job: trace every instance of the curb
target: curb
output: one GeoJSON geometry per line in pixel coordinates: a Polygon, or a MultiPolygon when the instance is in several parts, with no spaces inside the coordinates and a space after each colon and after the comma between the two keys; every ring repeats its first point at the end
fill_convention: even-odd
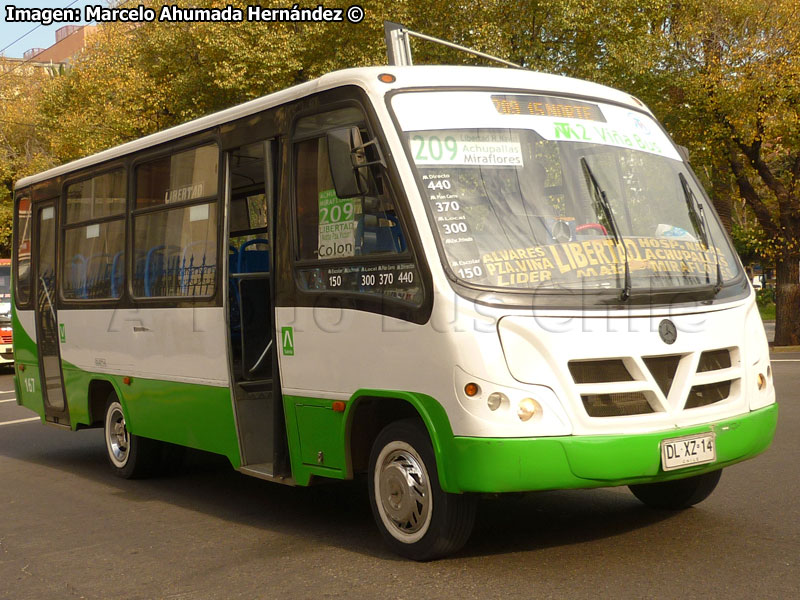
{"type": "Polygon", "coordinates": [[[774,346],[770,344],[770,352],[775,353],[783,353],[796,352],[800,352],[800,345],[790,346],[774,346]]]}

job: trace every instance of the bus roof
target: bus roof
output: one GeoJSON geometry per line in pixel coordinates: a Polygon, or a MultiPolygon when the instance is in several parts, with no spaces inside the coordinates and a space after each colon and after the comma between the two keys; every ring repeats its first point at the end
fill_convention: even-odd
{"type": "Polygon", "coordinates": [[[604,99],[627,105],[639,110],[648,110],[641,102],[627,93],[595,83],[561,76],[517,69],[461,66],[379,66],[348,69],[332,72],[321,77],[185,123],[126,143],[19,180],[15,186],[15,190],[61,175],[118,158],[134,152],[207,130],[222,124],[322,91],[345,85],[356,85],[376,95],[382,95],[390,91],[408,88],[445,88],[449,87],[521,90],[557,94],[566,94],[604,99]],[[382,83],[377,76],[385,73],[396,76],[394,83],[382,83]]]}

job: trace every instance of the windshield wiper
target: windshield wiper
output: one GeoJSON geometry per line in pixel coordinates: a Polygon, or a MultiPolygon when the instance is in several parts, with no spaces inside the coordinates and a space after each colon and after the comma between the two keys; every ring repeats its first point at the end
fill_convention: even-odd
{"type": "Polygon", "coordinates": [[[621,292],[620,301],[626,301],[631,295],[632,287],[629,262],[627,249],[622,235],[615,218],[610,204],[605,191],[600,186],[588,164],[585,157],[581,157],[580,161],[585,173],[589,180],[596,200],[603,212],[609,225],[615,240],[618,246],[622,245],[624,260],[624,285],[621,292]]]}
{"type": "MultiPolygon", "coordinates": [[[[702,241],[706,248],[713,248],[716,265],[716,282],[714,286],[714,294],[716,295],[722,287],[723,281],[718,252],[711,236],[709,227],[705,217],[703,205],[697,199],[682,172],[678,174],[685,198],[691,221],[696,233],[700,235],[702,241]]],[[[708,281],[708,271],[706,275],[708,281]]]]}

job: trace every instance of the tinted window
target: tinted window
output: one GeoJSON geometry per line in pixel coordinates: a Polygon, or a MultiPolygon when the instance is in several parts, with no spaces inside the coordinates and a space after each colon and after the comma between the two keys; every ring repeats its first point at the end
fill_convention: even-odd
{"type": "Polygon", "coordinates": [[[16,288],[16,299],[19,304],[26,304],[30,298],[30,276],[31,254],[31,205],[29,196],[22,196],[17,203],[17,218],[16,243],[15,248],[17,264],[17,274],[15,282],[16,288]]]}
{"type": "Polygon", "coordinates": [[[62,281],[62,294],[66,299],[79,299],[117,298],[121,297],[125,263],[125,223],[124,218],[112,221],[70,228],[65,231],[63,276],[62,281]]]}
{"type": "Polygon", "coordinates": [[[125,180],[124,171],[120,169],[68,186],[67,191],[66,214],[66,223],[72,223],[122,214],[125,209],[125,180]]]}
{"type": "Polygon", "coordinates": [[[217,194],[218,168],[218,150],[216,145],[207,145],[154,160],[137,167],[137,183],[136,208],[145,208],[171,204],[213,196],[217,194]]]}
{"type": "Polygon", "coordinates": [[[209,296],[214,294],[217,259],[217,203],[205,203],[143,214],[135,217],[134,225],[135,235],[134,239],[135,257],[133,284],[134,295],[141,297],[187,296],[209,296]]]}
{"type": "Polygon", "coordinates": [[[66,196],[66,225],[64,229],[64,247],[61,257],[62,264],[61,291],[63,298],[72,300],[91,299],[115,299],[121,297],[125,270],[125,231],[126,199],[125,170],[119,169],[68,186],[66,196]]]}
{"type": "Polygon", "coordinates": [[[314,292],[327,291],[373,297],[368,302],[390,299],[419,306],[424,298],[420,274],[407,248],[406,238],[377,146],[370,138],[363,117],[358,109],[351,108],[300,119],[294,133],[315,136],[294,143],[294,167],[297,258],[308,263],[297,265],[296,274],[299,288],[314,292]],[[357,158],[362,166],[359,170],[366,190],[363,196],[343,199],[337,196],[329,164],[327,131],[342,127],[351,127],[351,139],[358,139],[357,158]]]}
{"type": "Polygon", "coordinates": [[[321,259],[329,260],[379,254],[401,254],[405,249],[405,241],[393,202],[380,183],[371,178],[368,192],[362,197],[341,199],[336,196],[328,161],[327,141],[325,136],[301,142],[296,145],[296,182],[299,258],[305,260],[321,259]]]}

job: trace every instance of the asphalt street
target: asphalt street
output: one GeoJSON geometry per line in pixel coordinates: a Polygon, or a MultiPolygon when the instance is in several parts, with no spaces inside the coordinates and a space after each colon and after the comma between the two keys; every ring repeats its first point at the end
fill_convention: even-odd
{"type": "Polygon", "coordinates": [[[726,470],[715,493],[700,505],[679,513],[646,509],[625,488],[512,495],[481,500],[475,532],[464,550],[451,558],[423,564],[398,559],[386,550],[373,523],[363,481],[294,489],[250,478],[233,471],[223,458],[191,451],[184,466],[169,475],[142,481],[118,480],[107,467],[101,431],[67,432],[27,420],[34,415],[14,402],[11,375],[0,375],[0,598],[12,600],[78,598],[94,599],[375,598],[614,598],[737,599],[798,597],[800,578],[800,352],[772,355],[781,409],[775,443],[764,455],[726,470]]]}

